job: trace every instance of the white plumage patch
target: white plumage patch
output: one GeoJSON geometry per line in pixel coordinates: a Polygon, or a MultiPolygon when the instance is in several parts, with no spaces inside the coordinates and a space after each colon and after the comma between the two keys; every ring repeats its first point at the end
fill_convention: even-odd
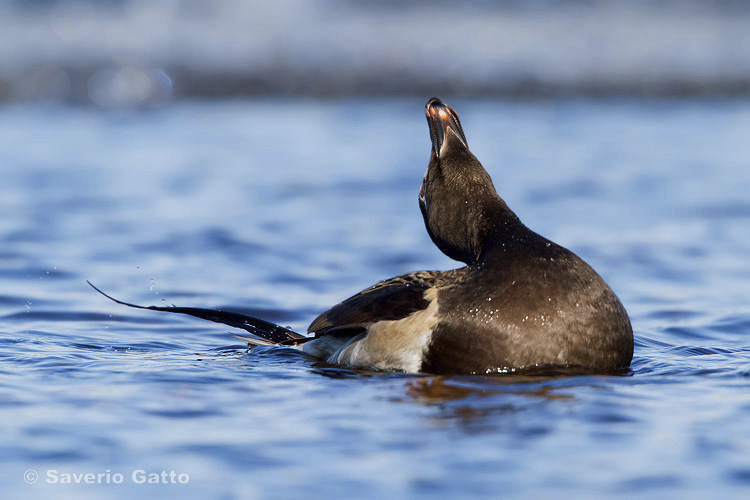
{"type": "Polygon", "coordinates": [[[326,335],[312,340],[302,344],[297,348],[310,355],[319,358],[327,360],[331,355],[350,343],[361,338],[364,334],[358,335],[353,338],[330,335],[326,335]]]}
{"type": "Polygon", "coordinates": [[[438,317],[438,289],[432,288],[425,291],[424,297],[429,303],[427,308],[417,311],[402,319],[389,321],[379,321],[369,325],[366,333],[347,340],[341,345],[341,339],[323,337],[301,345],[303,351],[318,357],[327,358],[327,362],[344,366],[382,370],[396,370],[414,373],[419,372],[438,317]]]}
{"type": "Polygon", "coordinates": [[[429,306],[425,309],[415,312],[403,319],[391,321],[381,321],[371,324],[366,335],[360,338],[356,338],[342,347],[327,360],[332,363],[355,367],[364,367],[382,370],[398,370],[408,372],[419,372],[437,320],[438,306],[437,289],[428,289],[423,296],[429,301],[429,306]]]}

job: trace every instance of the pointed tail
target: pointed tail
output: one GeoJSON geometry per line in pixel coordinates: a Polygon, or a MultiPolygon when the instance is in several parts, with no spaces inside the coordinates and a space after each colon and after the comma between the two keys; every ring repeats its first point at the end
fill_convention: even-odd
{"type": "Polygon", "coordinates": [[[92,288],[105,297],[119,304],[134,308],[161,311],[184,314],[242,329],[246,330],[251,336],[234,334],[250,345],[278,345],[291,346],[306,342],[309,338],[283,327],[261,319],[237,313],[211,309],[170,306],[165,307],[153,306],[143,306],[118,300],[102,291],[87,280],[87,282],[92,288]]]}

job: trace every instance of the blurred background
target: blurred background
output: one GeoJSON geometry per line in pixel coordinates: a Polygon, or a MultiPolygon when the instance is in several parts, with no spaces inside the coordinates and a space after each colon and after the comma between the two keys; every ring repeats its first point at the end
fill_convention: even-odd
{"type": "Polygon", "coordinates": [[[152,106],[187,97],[302,95],[320,97],[402,95],[439,95],[526,97],[601,95],[660,96],[713,95],[745,95],[750,89],[750,4],[740,0],[640,0],[621,2],[607,0],[449,1],[412,0],[375,2],[282,0],[278,2],[186,0],[4,0],[0,5],[0,40],[5,48],[0,55],[0,99],[7,101],[49,100],[93,104],[99,106],[152,106]]]}
{"type": "Polygon", "coordinates": [[[5,498],[244,498],[610,498],[746,498],[750,483],[750,286],[750,2],[726,0],[420,1],[0,0],[0,429],[0,490],[5,498]],[[311,320],[332,305],[385,278],[420,269],[447,269],[461,265],[438,252],[426,233],[416,199],[431,150],[423,104],[435,95],[457,110],[471,150],[488,170],[499,193],[527,226],[578,254],[604,277],[628,310],[635,332],[635,353],[629,376],[535,377],[442,377],[408,374],[375,374],[329,366],[285,348],[248,351],[223,325],[122,307],[93,292],[86,280],[122,300],[143,304],[207,307],[242,312],[305,331],[311,320]],[[48,485],[46,470],[74,473],[122,473],[124,485],[48,485]],[[137,485],[128,477],[136,469],[190,474],[189,485],[137,485]],[[26,484],[28,470],[38,473],[38,484],[26,484]]]}

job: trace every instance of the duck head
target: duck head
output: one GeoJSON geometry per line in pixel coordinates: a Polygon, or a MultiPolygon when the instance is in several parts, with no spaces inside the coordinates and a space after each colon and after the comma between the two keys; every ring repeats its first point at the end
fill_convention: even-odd
{"type": "Polygon", "coordinates": [[[420,188],[419,203],[428,233],[438,248],[450,258],[470,264],[479,262],[488,245],[492,244],[497,226],[503,224],[503,219],[516,218],[495,190],[490,177],[481,164],[471,152],[456,112],[436,98],[432,98],[426,104],[425,111],[432,142],[431,157],[420,188]]]}

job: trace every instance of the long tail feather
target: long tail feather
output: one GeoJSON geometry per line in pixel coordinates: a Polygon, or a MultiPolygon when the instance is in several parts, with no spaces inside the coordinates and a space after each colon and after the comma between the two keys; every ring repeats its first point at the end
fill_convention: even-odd
{"type": "Polygon", "coordinates": [[[309,339],[291,330],[267,321],[238,313],[210,309],[170,306],[165,307],[153,306],[143,306],[118,300],[102,291],[87,280],[88,284],[100,294],[116,303],[134,308],[161,311],[184,314],[242,329],[246,330],[253,337],[235,335],[252,345],[293,345],[304,342],[309,339]]]}

